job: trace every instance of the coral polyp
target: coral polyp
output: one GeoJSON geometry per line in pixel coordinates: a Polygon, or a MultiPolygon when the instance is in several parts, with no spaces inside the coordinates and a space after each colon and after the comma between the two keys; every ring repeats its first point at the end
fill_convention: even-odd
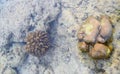
{"type": "Polygon", "coordinates": [[[78,33],[78,37],[79,41],[78,44],[79,48],[81,51],[85,51],[85,52],[89,51],[90,56],[93,58],[97,59],[101,59],[108,58],[110,54],[112,51],[113,47],[111,43],[109,43],[109,41],[112,35],[112,29],[113,31],[112,26],[112,25],[110,21],[108,16],[104,15],[103,14],[100,18],[100,20],[99,20],[95,17],[92,16],[88,17],[88,18],[82,25],[78,33]],[[93,47],[88,49],[89,46],[93,47]]]}
{"type": "Polygon", "coordinates": [[[49,42],[49,38],[47,32],[43,31],[34,31],[36,32],[31,32],[27,35],[25,41],[26,39],[26,43],[25,48],[27,52],[32,54],[36,56],[40,56],[45,53],[45,52],[49,47],[50,46],[49,42]]]}

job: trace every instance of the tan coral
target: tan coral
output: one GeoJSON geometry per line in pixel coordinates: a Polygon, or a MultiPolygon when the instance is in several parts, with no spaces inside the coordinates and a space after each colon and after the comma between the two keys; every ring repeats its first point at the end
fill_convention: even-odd
{"type": "Polygon", "coordinates": [[[97,36],[99,32],[100,24],[101,23],[97,20],[96,19],[96,18],[92,16],[88,18],[85,22],[86,23],[83,23],[81,31],[77,34],[80,34],[78,36],[79,40],[81,38],[83,38],[84,41],[88,43],[94,43],[96,40],[97,36]]]}
{"type": "Polygon", "coordinates": [[[79,41],[78,43],[79,49],[83,52],[89,52],[89,54],[92,58],[97,59],[104,59],[109,57],[111,52],[112,52],[113,48],[112,41],[112,36],[111,38],[112,34],[112,26],[111,22],[110,22],[108,17],[106,16],[101,16],[101,18],[99,22],[95,17],[91,16],[82,24],[82,25],[78,33],[78,37],[79,41]]]}
{"type": "Polygon", "coordinates": [[[102,16],[101,17],[101,28],[100,33],[97,39],[99,42],[104,43],[111,37],[112,33],[112,24],[110,22],[108,17],[104,15],[102,16]]]}
{"type": "Polygon", "coordinates": [[[111,52],[111,50],[106,46],[104,44],[96,43],[94,46],[94,48],[90,50],[89,54],[92,58],[97,59],[104,59],[109,57],[111,52]]]}

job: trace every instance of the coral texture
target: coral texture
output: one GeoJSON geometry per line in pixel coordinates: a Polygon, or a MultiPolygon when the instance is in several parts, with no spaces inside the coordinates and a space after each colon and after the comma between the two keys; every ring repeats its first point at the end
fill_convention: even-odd
{"type": "Polygon", "coordinates": [[[27,52],[31,53],[36,56],[39,56],[43,54],[44,52],[45,54],[45,52],[49,47],[49,39],[48,34],[44,31],[34,31],[36,32],[32,32],[27,35],[26,39],[26,43],[25,48],[27,51],[27,52]]]}

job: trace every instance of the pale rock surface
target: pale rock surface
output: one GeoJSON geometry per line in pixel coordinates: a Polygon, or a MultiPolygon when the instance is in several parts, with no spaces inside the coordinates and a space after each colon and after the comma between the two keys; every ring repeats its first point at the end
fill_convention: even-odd
{"type": "Polygon", "coordinates": [[[110,74],[120,74],[120,66],[118,66],[120,63],[120,32],[120,25],[118,24],[120,21],[118,21],[114,24],[115,28],[113,43],[115,47],[114,51],[110,59],[104,60],[100,60],[96,61],[92,59],[87,55],[79,51],[77,47],[77,37],[76,35],[80,25],[87,17],[91,15],[98,16],[102,14],[111,15],[113,14],[116,15],[114,12],[116,9],[120,11],[120,0],[0,0],[0,74],[2,74],[10,72],[14,74],[67,74],[101,74],[105,73],[110,74]],[[30,31],[41,30],[47,30],[45,29],[49,28],[48,30],[52,39],[52,43],[50,43],[54,46],[52,47],[41,57],[37,58],[37,57],[30,54],[26,53],[24,47],[25,43],[24,41],[26,34],[30,32],[30,31]]]}

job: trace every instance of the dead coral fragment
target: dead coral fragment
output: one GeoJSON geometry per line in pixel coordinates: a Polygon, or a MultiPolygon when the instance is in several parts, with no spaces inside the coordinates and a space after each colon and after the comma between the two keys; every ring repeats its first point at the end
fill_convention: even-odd
{"type": "Polygon", "coordinates": [[[36,32],[32,32],[28,34],[26,38],[26,41],[27,45],[26,43],[25,47],[27,51],[28,52],[36,56],[39,56],[43,54],[44,52],[45,54],[45,52],[49,47],[49,39],[48,34],[44,31],[34,31],[36,32]]]}
{"type": "Polygon", "coordinates": [[[106,46],[104,44],[96,43],[94,46],[94,48],[90,50],[89,54],[92,58],[97,59],[102,59],[100,58],[104,59],[109,57],[111,52],[111,50],[106,46]]]}

